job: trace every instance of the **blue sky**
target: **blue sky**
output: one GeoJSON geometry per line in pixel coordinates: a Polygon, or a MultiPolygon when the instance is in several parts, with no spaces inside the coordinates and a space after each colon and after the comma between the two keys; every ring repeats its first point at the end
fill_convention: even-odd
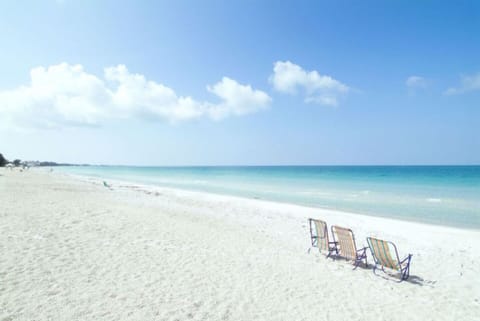
{"type": "Polygon", "coordinates": [[[440,1],[173,1],[45,1],[7,1],[0,4],[0,113],[0,151],[8,158],[35,159],[85,163],[155,165],[410,164],[480,164],[480,3],[475,1],[444,2],[440,1]]]}

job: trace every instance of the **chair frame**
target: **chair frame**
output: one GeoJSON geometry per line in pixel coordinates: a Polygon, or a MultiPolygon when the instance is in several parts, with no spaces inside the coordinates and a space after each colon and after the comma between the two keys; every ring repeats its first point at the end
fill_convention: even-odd
{"type": "Polygon", "coordinates": [[[328,255],[327,253],[327,258],[331,256],[334,251],[338,255],[337,242],[331,241],[329,240],[327,223],[325,221],[318,219],[309,218],[308,220],[309,222],[311,245],[311,246],[308,250],[309,253],[312,247],[317,247],[321,253],[322,249],[319,246],[318,242],[319,236],[313,233],[316,229],[315,225],[318,224],[314,222],[319,222],[323,223],[324,227],[324,233],[326,241],[327,249],[328,255]]]}
{"type": "Polygon", "coordinates": [[[331,230],[334,241],[337,245],[337,253],[336,257],[342,257],[346,259],[347,261],[352,259],[348,258],[350,257],[344,256],[342,254],[341,242],[338,239],[338,242],[335,236],[337,233],[334,231],[337,229],[341,229],[345,230],[350,233],[352,240],[355,253],[354,254],[355,257],[353,258],[355,269],[360,265],[363,261],[366,268],[368,266],[367,257],[366,251],[368,247],[364,247],[357,250],[354,234],[352,230],[347,228],[342,227],[335,225],[331,226],[331,230]]]}
{"type": "Polygon", "coordinates": [[[378,267],[386,274],[390,274],[385,271],[385,267],[391,270],[396,271],[400,273],[400,278],[399,282],[409,279],[410,269],[410,265],[412,254],[408,254],[403,260],[400,260],[398,252],[396,245],[392,242],[379,239],[371,237],[367,237],[367,242],[369,246],[372,256],[374,260],[375,264],[373,268],[373,273],[375,274],[378,267]],[[388,255],[390,260],[397,264],[398,269],[396,269],[383,265],[381,260],[377,256],[373,248],[371,240],[376,240],[392,245],[395,253],[395,258],[391,258],[390,251],[388,255]]]}

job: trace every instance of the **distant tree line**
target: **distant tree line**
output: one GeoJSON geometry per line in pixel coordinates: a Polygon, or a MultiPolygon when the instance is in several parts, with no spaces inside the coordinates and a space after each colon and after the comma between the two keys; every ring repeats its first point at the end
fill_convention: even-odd
{"type": "Polygon", "coordinates": [[[4,167],[8,162],[8,161],[0,152],[0,167],[4,167]]]}
{"type": "Polygon", "coordinates": [[[0,167],[3,167],[10,163],[17,167],[20,166],[70,166],[73,164],[67,164],[59,163],[48,161],[23,161],[23,163],[20,159],[16,159],[11,162],[9,162],[0,152],[0,167]]]}

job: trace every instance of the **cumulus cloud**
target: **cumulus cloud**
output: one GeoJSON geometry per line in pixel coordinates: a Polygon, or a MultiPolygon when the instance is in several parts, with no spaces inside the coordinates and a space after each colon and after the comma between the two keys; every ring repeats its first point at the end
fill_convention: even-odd
{"type": "Polygon", "coordinates": [[[10,90],[0,91],[0,112],[2,116],[0,124],[13,126],[32,127],[96,126],[109,119],[122,119],[134,117],[144,117],[175,122],[203,117],[217,120],[232,116],[239,116],[263,110],[269,106],[271,99],[265,92],[253,89],[250,85],[243,85],[232,79],[225,77],[213,86],[207,86],[207,90],[217,97],[218,102],[198,101],[189,96],[180,96],[171,88],[151,80],[140,74],[130,73],[124,65],[105,68],[103,77],[98,77],[85,71],[83,66],[63,63],[54,66],[33,68],[30,73],[30,83],[10,90]]]}
{"type": "Polygon", "coordinates": [[[219,104],[210,106],[208,112],[210,116],[215,119],[220,119],[232,115],[240,116],[256,112],[261,109],[267,108],[271,101],[271,98],[263,91],[253,89],[250,85],[242,85],[234,80],[224,76],[221,81],[212,86],[207,86],[208,91],[219,97],[223,101],[219,104]]]}
{"type": "Polygon", "coordinates": [[[426,88],[427,86],[427,81],[424,77],[418,76],[411,76],[407,78],[406,82],[406,86],[412,89],[419,89],[426,88]]]}
{"type": "Polygon", "coordinates": [[[276,61],[274,65],[273,73],[269,79],[275,90],[289,94],[296,94],[300,89],[305,95],[304,101],[308,103],[315,103],[323,105],[334,106],[338,105],[339,98],[349,92],[350,88],[346,85],[331,77],[326,75],[321,75],[317,70],[307,71],[300,66],[288,61],[276,61]]]}
{"type": "Polygon", "coordinates": [[[463,94],[464,93],[473,91],[480,90],[480,72],[476,74],[469,76],[462,76],[461,81],[461,85],[457,87],[452,87],[447,89],[444,93],[447,95],[463,94]]]}

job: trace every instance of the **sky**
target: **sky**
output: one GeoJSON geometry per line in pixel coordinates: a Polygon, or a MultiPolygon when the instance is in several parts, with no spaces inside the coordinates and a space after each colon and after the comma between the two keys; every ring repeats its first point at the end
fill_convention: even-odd
{"type": "Polygon", "coordinates": [[[207,165],[367,165],[480,164],[480,1],[125,1],[0,1],[0,151],[7,159],[42,160],[73,163],[174,166],[207,165]]]}

